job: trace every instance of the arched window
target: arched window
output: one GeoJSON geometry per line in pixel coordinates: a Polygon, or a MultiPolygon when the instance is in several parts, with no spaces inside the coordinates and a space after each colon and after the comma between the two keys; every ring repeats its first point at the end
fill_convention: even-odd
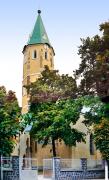
{"type": "Polygon", "coordinates": [[[49,58],[47,56],[47,52],[45,52],[45,59],[49,58]]]}
{"type": "Polygon", "coordinates": [[[37,51],[35,49],[32,53],[32,59],[36,59],[37,57],[37,51]]]}

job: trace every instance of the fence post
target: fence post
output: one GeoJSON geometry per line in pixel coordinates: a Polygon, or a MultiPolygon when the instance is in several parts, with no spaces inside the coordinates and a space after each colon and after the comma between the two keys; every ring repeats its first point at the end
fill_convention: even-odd
{"type": "Polygon", "coordinates": [[[55,180],[59,180],[60,172],[60,158],[54,157],[53,160],[53,175],[52,179],[55,180]]]}
{"type": "Polygon", "coordinates": [[[86,171],[87,169],[87,158],[81,158],[81,166],[83,171],[86,171]]]}
{"type": "Polygon", "coordinates": [[[0,180],[3,180],[3,175],[2,162],[2,156],[0,156],[0,180]]]}
{"type": "Polygon", "coordinates": [[[108,180],[108,163],[105,159],[105,180],[108,180]]]}

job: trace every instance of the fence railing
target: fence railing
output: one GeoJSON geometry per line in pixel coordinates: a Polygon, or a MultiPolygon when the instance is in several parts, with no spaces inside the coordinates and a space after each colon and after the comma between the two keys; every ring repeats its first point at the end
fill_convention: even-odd
{"type": "Polygon", "coordinates": [[[1,165],[2,171],[8,171],[9,169],[9,171],[13,169],[12,166],[12,157],[1,157],[1,165]]]}

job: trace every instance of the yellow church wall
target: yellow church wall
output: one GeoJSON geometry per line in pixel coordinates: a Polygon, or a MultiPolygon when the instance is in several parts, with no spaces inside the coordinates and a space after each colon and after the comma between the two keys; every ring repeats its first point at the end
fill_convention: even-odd
{"type": "MultiPolygon", "coordinates": [[[[35,151],[35,147],[34,142],[33,140],[32,147],[32,157],[37,159],[38,161],[38,166],[42,167],[43,165],[43,159],[48,159],[53,157],[52,146],[53,145],[49,144],[46,146],[42,148],[42,144],[39,144],[38,142],[37,147],[37,151],[35,151]]],[[[66,146],[63,142],[59,143],[57,140],[56,145],[56,153],[58,157],[65,158],[71,158],[72,148],[68,146],[66,146]]]]}
{"type": "Polygon", "coordinates": [[[82,122],[84,119],[82,115],[74,127],[83,132],[86,134],[86,143],[78,143],[77,142],[76,147],[72,147],[72,159],[76,159],[85,158],[92,159],[94,160],[101,159],[101,156],[99,151],[97,150],[96,149],[95,144],[94,147],[94,152],[92,156],[90,153],[90,134],[87,128],[82,122]]]}
{"type": "Polygon", "coordinates": [[[63,142],[58,142],[57,147],[57,156],[63,158],[70,159],[72,156],[72,147],[66,146],[64,142],[62,141],[63,142]]]}
{"type": "MultiPolygon", "coordinates": [[[[42,148],[42,144],[37,144],[37,152],[33,152],[32,150],[32,157],[37,159],[38,161],[38,166],[41,167],[43,166],[43,159],[48,159],[52,157],[53,157],[52,154],[53,153],[49,151],[51,151],[51,145],[47,145],[47,146],[42,148]]],[[[33,147],[32,148],[33,150],[33,147]]]]}

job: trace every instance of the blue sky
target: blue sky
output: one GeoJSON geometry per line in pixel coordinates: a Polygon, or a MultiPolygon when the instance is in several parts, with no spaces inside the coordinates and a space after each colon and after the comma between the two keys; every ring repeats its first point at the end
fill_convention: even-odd
{"type": "Polygon", "coordinates": [[[51,0],[1,0],[0,5],[0,85],[5,85],[8,90],[11,89],[15,91],[19,100],[21,106],[22,77],[23,61],[23,57],[22,50],[24,45],[25,45],[32,30],[37,17],[37,9],[41,8],[42,12],[41,15],[49,38],[51,43],[55,50],[56,55],[55,58],[55,68],[60,70],[61,73],[67,73],[72,74],[72,71],[79,65],[80,59],[77,54],[78,50],[78,46],[80,45],[80,38],[85,38],[89,35],[91,37],[99,33],[99,24],[109,20],[109,0],[90,0],[92,1],[84,0],[51,0]]]}

